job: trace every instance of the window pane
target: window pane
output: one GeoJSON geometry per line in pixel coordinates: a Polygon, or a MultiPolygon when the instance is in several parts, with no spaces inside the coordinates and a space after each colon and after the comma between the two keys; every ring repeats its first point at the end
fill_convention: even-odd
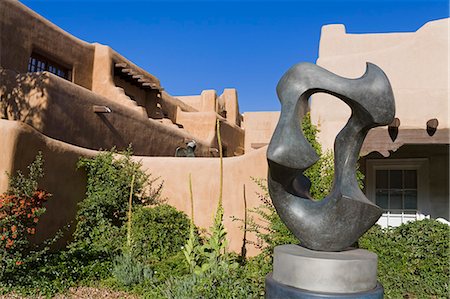
{"type": "Polygon", "coordinates": [[[417,171],[415,170],[405,170],[404,173],[404,188],[411,189],[417,189],[417,171]]]}
{"type": "Polygon", "coordinates": [[[47,58],[33,52],[30,58],[29,71],[31,72],[35,72],[48,71],[58,76],[62,77],[66,79],[69,79],[69,74],[70,70],[63,66],[47,58]]]}
{"type": "Polygon", "coordinates": [[[402,184],[402,170],[390,170],[390,179],[389,177],[390,184],[389,188],[392,189],[400,189],[403,187],[402,184]]]}
{"type": "Polygon", "coordinates": [[[408,190],[404,191],[404,208],[407,209],[412,209],[416,210],[417,208],[417,190],[408,190]]]}
{"type": "Polygon", "coordinates": [[[390,209],[402,209],[402,191],[400,190],[390,190],[390,209]]]}
{"type": "Polygon", "coordinates": [[[384,209],[388,209],[388,190],[377,190],[376,193],[376,203],[380,208],[384,209]]]}
{"type": "Polygon", "coordinates": [[[388,170],[376,170],[376,188],[379,189],[387,189],[388,187],[388,170]]]}

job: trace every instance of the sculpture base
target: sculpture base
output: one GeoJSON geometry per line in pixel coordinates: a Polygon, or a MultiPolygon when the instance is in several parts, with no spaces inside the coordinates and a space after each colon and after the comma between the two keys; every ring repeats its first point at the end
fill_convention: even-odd
{"type": "Polygon", "coordinates": [[[310,250],[297,245],[284,245],[275,247],[274,256],[273,272],[266,277],[266,298],[374,298],[383,298],[383,287],[377,281],[377,254],[361,249],[350,249],[339,252],[326,252],[310,250]]]}
{"type": "Polygon", "coordinates": [[[383,299],[384,290],[381,284],[377,283],[376,287],[371,290],[363,292],[351,293],[333,293],[315,292],[296,288],[292,287],[276,282],[272,277],[272,273],[270,273],[266,276],[265,283],[265,298],[268,299],[335,299],[342,299],[346,298],[351,299],[383,299]]]}

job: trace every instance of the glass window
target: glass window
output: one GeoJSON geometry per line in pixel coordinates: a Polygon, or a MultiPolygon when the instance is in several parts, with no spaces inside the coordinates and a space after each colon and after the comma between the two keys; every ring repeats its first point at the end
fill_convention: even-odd
{"type": "Polygon", "coordinates": [[[28,72],[38,72],[47,71],[52,73],[58,76],[68,80],[71,80],[70,74],[70,70],[67,68],[41,55],[34,53],[30,56],[28,67],[28,72]]]}
{"type": "Polygon", "coordinates": [[[376,170],[375,183],[375,194],[376,204],[385,210],[408,210],[413,211],[417,210],[417,170],[397,170],[386,169],[384,170],[376,170]]]}

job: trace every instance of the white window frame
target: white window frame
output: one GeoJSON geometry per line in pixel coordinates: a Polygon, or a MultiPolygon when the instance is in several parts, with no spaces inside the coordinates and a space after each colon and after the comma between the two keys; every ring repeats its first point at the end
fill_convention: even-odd
{"type": "MultiPolygon", "coordinates": [[[[427,158],[412,158],[410,159],[370,159],[366,160],[366,195],[368,199],[375,203],[375,187],[376,170],[417,170],[417,211],[414,217],[416,219],[422,219],[429,209],[429,162],[427,158]]],[[[394,213],[390,211],[384,213],[382,217],[387,217],[387,222],[389,227],[389,219],[390,215],[394,215],[394,217],[401,217],[401,223],[412,219],[400,209],[401,213],[394,213]]]]}

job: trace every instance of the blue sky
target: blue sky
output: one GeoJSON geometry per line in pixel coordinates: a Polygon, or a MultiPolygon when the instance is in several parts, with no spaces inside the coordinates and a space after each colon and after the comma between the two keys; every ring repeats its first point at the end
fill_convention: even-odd
{"type": "Polygon", "coordinates": [[[216,89],[220,95],[224,88],[237,88],[241,112],[280,110],[275,90],[278,80],[290,66],[301,61],[315,62],[317,58],[321,25],[339,23],[345,24],[348,33],[363,33],[415,31],[428,21],[448,17],[449,13],[448,1],[429,0],[417,1],[412,0],[344,1],[239,1],[116,1],[99,0],[95,1],[22,0],[24,4],[70,33],[88,42],[97,42],[108,45],[138,65],[158,77],[167,91],[173,95],[187,95],[198,94],[205,89],[216,89]]]}

